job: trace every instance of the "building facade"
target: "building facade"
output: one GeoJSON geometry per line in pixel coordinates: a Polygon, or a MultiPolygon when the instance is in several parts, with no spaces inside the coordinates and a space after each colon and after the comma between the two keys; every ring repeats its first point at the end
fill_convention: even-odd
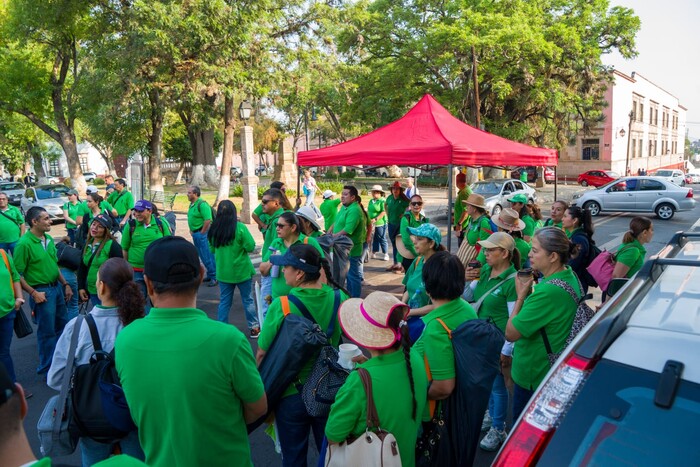
{"type": "Polygon", "coordinates": [[[686,109],[675,96],[637,73],[632,73],[630,77],[614,69],[612,73],[613,81],[606,91],[605,98],[608,105],[603,111],[604,119],[590,134],[577,134],[575,143],[562,152],[557,176],[575,179],[580,173],[590,170],[611,170],[621,175],[627,173],[636,174],[643,170],[649,173],[662,168],[685,168],[684,149],[686,134],[686,109]]]}

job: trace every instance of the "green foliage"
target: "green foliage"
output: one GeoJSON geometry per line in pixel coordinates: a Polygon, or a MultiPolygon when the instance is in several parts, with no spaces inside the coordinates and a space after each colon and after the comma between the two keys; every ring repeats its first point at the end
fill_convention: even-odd
{"type": "Polygon", "coordinates": [[[104,179],[97,177],[99,178],[95,178],[93,182],[93,185],[100,186],[102,186],[106,184],[104,179]]]}
{"type": "Polygon", "coordinates": [[[348,170],[339,174],[339,178],[342,180],[351,180],[357,177],[357,172],[354,170],[348,170]]]}
{"type": "Polygon", "coordinates": [[[344,184],[345,183],[339,182],[325,181],[321,181],[317,183],[321,193],[326,190],[330,190],[338,194],[342,191],[344,184]]]}

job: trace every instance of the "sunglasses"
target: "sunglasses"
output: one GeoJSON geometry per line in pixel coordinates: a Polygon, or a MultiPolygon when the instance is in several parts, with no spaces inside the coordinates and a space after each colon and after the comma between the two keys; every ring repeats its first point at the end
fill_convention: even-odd
{"type": "Polygon", "coordinates": [[[423,202],[411,202],[410,204],[413,206],[422,206],[423,204],[423,202]]]}
{"type": "Polygon", "coordinates": [[[290,225],[286,224],[278,224],[280,223],[276,224],[276,228],[280,229],[286,227],[290,225]]]}
{"type": "Polygon", "coordinates": [[[264,205],[270,202],[277,201],[274,199],[263,199],[262,198],[261,203],[264,205]]]}

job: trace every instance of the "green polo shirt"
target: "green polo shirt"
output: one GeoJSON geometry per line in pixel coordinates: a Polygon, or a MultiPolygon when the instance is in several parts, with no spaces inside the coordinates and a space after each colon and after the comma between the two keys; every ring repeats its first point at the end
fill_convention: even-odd
{"type": "Polygon", "coordinates": [[[455,364],[452,343],[448,334],[437,318],[441,319],[451,331],[454,330],[467,320],[477,319],[477,315],[471,306],[460,297],[434,309],[429,313],[421,318],[426,325],[421,335],[414,344],[413,348],[420,354],[421,358],[426,357],[434,380],[446,380],[455,378],[455,364]]]}
{"type": "Polygon", "coordinates": [[[350,251],[349,256],[356,257],[362,255],[363,244],[366,240],[367,231],[366,218],[364,213],[358,202],[354,202],[347,206],[342,206],[336,217],[333,232],[338,233],[342,231],[346,232],[348,236],[353,242],[353,247],[350,251]]]}
{"type": "Polygon", "coordinates": [[[556,223],[555,224],[552,218],[548,218],[545,222],[543,227],[556,227],[562,229],[563,229],[562,223],[561,221],[556,223]]]}
{"type": "MultiPolygon", "coordinates": [[[[415,446],[423,412],[427,401],[427,379],[421,355],[414,351],[410,351],[410,360],[412,380],[409,380],[406,361],[402,348],[394,352],[377,356],[360,365],[369,372],[372,382],[372,394],[380,420],[381,428],[393,434],[397,440],[402,466],[411,467],[415,465],[415,446]],[[412,418],[413,395],[411,391],[411,385],[415,388],[416,420],[412,418]]],[[[367,398],[358,372],[353,371],[338,392],[326,425],[325,432],[328,439],[334,442],[342,442],[350,436],[359,437],[366,429],[366,410],[367,398]]]]}
{"type": "Polygon", "coordinates": [[[132,416],[139,429],[139,437],[148,465],[153,467],[230,465],[251,466],[250,448],[242,404],[257,402],[265,393],[248,340],[236,327],[210,319],[202,310],[188,308],[174,309],[152,308],[147,316],[131,323],[118,334],[115,346],[116,365],[132,416]]]}
{"type": "Polygon", "coordinates": [[[112,205],[117,212],[119,217],[124,217],[129,210],[133,209],[134,205],[134,198],[132,193],[125,188],[119,194],[116,190],[110,194],[108,198],[108,202],[112,205]]]}
{"type": "Polygon", "coordinates": [[[520,268],[522,268],[525,263],[528,259],[529,253],[531,250],[531,244],[527,242],[521,238],[514,238],[516,248],[519,252],[521,257],[520,268]]]}
{"type": "Polygon", "coordinates": [[[392,193],[386,200],[386,208],[388,220],[388,223],[394,225],[399,225],[402,217],[409,205],[409,200],[403,195],[398,198],[395,198],[392,193]]]}
{"type": "MultiPolygon", "coordinates": [[[[62,209],[68,212],[68,217],[77,222],[77,217],[83,216],[86,211],[87,206],[83,202],[79,201],[74,204],[69,201],[69,202],[64,203],[62,209]]],[[[73,230],[78,228],[78,225],[66,222],[65,226],[67,230],[73,230]]]]}
{"type": "Polygon", "coordinates": [[[505,280],[500,286],[494,289],[483,301],[479,309],[478,318],[483,319],[492,318],[497,327],[504,333],[509,316],[508,303],[517,301],[517,294],[515,288],[515,277],[506,280],[508,276],[516,272],[516,268],[512,265],[496,277],[490,278],[492,270],[491,265],[486,264],[481,268],[480,277],[474,292],[474,301],[479,300],[486,293],[500,283],[505,280]]]}
{"type": "Polygon", "coordinates": [[[399,235],[400,233],[403,244],[408,251],[412,252],[415,257],[417,253],[410,237],[411,235],[408,229],[409,227],[414,228],[418,227],[423,224],[429,223],[429,219],[421,214],[417,219],[412,213],[407,213],[401,217],[399,235]]]}
{"type": "MultiPolygon", "coordinates": [[[[263,206],[261,202],[253,211],[253,214],[257,215],[258,217],[261,221],[262,222],[267,225],[269,221],[269,216],[263,212],[263,206]]],[[[266,228],[261,230],[261,234],[262,232],[264,234],[267,229],[266,228]]]]}
{"type": "Polygon", "coordinates": [[[628,266],[629,269],[625,277],[630,278],[636,274],[641,268],[644,262],[646,250],[636,238],[631,243],[623,244],[619,246],[615,257],[616,261],[628,266]]]}
{"type": "Polygon", "coordinates": [[[21,226],[24,222],[24,217],[19,209],[12,205],[8,205],[8,208],[2,213],[6,215],[0,214],[0,243],[12,243],[19,240],[21,233],[21,226]]]}
{"type": "Polygon", "coordinates": [[[19,240],[14,250],[13,256],[16,268],[19,273],[30,286],[55,282],[59,276],[59,269],[57,263],[57,251],[53,240],[50,235],[44,234],[45,247],[42,240],[34,235],[31,231],[27,231],[19,240]]]}
{"type": "MultiPolygon", "coordinates": [[[[307,308],[311,315],[324,332],[328,330],[331,318],[335,319],[335,324],[330,343],[337,348],[340,340],[341,331],[337,316],[333,314],[335,296],[332,288],[325,284],[320,288],[293,288],[290,293],[299,299],[307,308]]],[[[276,297],[270,305],[258,341],[259,348],[266,351],[270,348],[282,324],[284,316],[280,299],[276,297]]],[[[315,362],[315,357],[307,362],[299,375],[299,381],[302,385],[306,380],[315,362]]],[[[283,397],[298,393],[294,382],[286,390],[283,397]]],[[[289,302],[290,313],[303,316],[293,303],[289,302]]],[[[347,294],[340,292],[341,303],[349,298],[347,294]]]]}
{"type": "Polygon", "coordinates": [[[262,261],[264,262],[269,260],[269,256],[272,254],[269,248],[272,243],[277,238],[276,224],[279,217],[285,210],[281,207],[270,216],[268,216],[268,227],[264,234],[264,239],[263,246],[261,252],[262,261]]]}
{"type": "Polygon", "coordinates": [[[246,225],[241,222],[237,222],[234,238],[229,244],[221,247],[214,247],[209,238],[209,247],[214,255],[217,273],[217,279],[222,282],[236,284],[250,280],[256,273],[249,254],[255,249],[255,241],[246,225]]]}
{"type": "Polygon", "coordinates": [[[385,213],[385,209],[386,199],[382,197],[377,199],[373,198],[368,202],[367,212],[370,220],[376,220],[375,227],[379,227],[383,226],[387,224],[387,216],[385,215],[380,218],[378,216],[385,213]]]}
{"type": "Polygon", "coordinates": [[[200,198],[195,201],[196,202],[190,204],[187,215],[189,231],[193,232],[199,230],[203,227],[205,221],[213,219],[211,206],[206,202],[200,198]]]}
{"type": "Polygon", "coordinates": [[[405,287],[408,294],[408,305],[415,309],[430,304],[431,302],[430,298],[425,291],[425,285],[422,276],[423,267],[425,263],[424,257],[419,255],[412,263],[405,275],[402,282],[405,287]],[[416,295],[416,291],[420,290],[420,293],[416,295]]]}
{"type": "Polygon", "coordinates": [[[544,278],[534,286],[534,290],[526,299],[519,313],[510,322],[521,335],[520,339],[515,342],[513,354],[512,373],[513,380],[520,386],[526,389],[533,390],[538,386],[550,368],[548,357],[540,331],[544,327],[553,352],[561,352],[571,328],[577,307],[576,303],[564,289],[548,283],[554,279],[560,279],[566,281],[581,296],[579,282],[574,272],[567,266],[564,270],[544,278]]]}
{"type": "MultiPolygon", "coordinates": [[[[272,282],[271,295],[273,299],[283,295],[291,293],[292,287],[287,285],[283,274],[283,267],[280,266],[277,277],[272,277],[272,282]]],[[[319,252],[322,258],[325,257],[323,250],[315,239],[302,234],[300,234],[298,239],[293,243],[295,244],[299,243],[311,245],[319,252]]],[[[271,254],[282,255],[289,249],[285,244],[283,239],[278,237],[274,240],[270,246],[271,254]]]]}
{"type": "MultiPolygon", "coordinates": [[[[83,222],[88,222],[88,227],[96,215],[89,209],[86,202],[84,205],[82,214],[83,218],[83,222]]],[[[111,212],[113,208],[107,201],[104,201],[99,204],[100,210],[100,214],[104,213],[106,216],[111,218],[111,212]]]]}
{"type": "Polygon", "coordinates": [[[525,223],[525,227],[522,231],[523,236],[527,236],[531,237],[534,233],[535,229],[535,220],[530,215],[526,215],[522,217],[523,222],[525,223]]]}
{"type": "MultiPolygon", "coordinates": [[[[88,293],[93,294],[97,294],[96,286],[97,274],[100,266],[110,258],[110,251],[114,240],[107,240],[104,246],[94,258],[87,273],[86,284],[88,293]]],[[[83,253],[83,263],[87,266],[94,251],[99,248],[99,243],[87,245],[83,253]]]]}
{"type": "Polygon", "coordinates": [[[321,204],[319,208],[321,213],[324,218],[324,227],[326,231],[334,224],[338,211],[341,201],[340,199],[325,199],[321,204]]]}
{"type": "Polygon", "coordinates": [[[158,239],[171,234],[169,224],[165,219],[161,219],[161,223],[163,228],[163,233],[157,223],[155,218],[152,214],[149,226],[137,220],[132,236],[129,223],[124,230],[122,240],[122,249],[128,253],[128,262],[136,269],[143,269],[144,265],[144,257],[147,247],[154,241],[158,239]]]}
{"type": "Polygon", "coordinates": [[[9,270],[0,254],[0,318],[4,317],[14,309],[15,304],[14,283],[21,281],[13,260],[9,253],[5,252],[9,266],[9,270]]]}
{"type": "MultiPolygon", "coordinates": [[[[454,206],[454,214],[453,225],[457,226],[460,218],[463,214],[466,207],[463,201],[466,201],[472,193],[472,191],[469,186],[465,186],[463,189],[458,191],[457,197],[454,206]]],[[[467,215],[461,225],[465,230],[469,223],[469,219],[467,215]]]]}

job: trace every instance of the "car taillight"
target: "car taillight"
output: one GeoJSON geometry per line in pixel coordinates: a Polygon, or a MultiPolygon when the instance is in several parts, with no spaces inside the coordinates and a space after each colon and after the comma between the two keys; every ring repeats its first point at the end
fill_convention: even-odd
{"type": "Polygon", "coordinates": [[[686,196],[686,198],[693,198],[693,189],[691,188],[687,189],[689,190],[686,196]]]}
{"type": "Polygon", "coordinates": [[[523,466],[536,464],[564,416],[577,396],[595,364],[593,360],[587,359],[571,353],[559,366],[539,392],[533,396],[521,419],[494,462],[493,466],[523,466]]]}

